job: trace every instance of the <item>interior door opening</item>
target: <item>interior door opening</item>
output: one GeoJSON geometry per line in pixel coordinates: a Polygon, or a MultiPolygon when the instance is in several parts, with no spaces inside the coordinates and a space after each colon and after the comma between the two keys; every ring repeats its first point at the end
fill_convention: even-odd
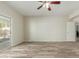
{"type": "Polygon", "coordinates": [[[76,27],[76,41],[79,41],[79,24],[77,22],[76,27]]]}

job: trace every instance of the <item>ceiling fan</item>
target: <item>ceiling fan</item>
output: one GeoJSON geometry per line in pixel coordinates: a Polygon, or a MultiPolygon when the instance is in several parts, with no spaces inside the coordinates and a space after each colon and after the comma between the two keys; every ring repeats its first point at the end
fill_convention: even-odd
{"type": "Polygon", "coordinates": [[[51,9],[50,5],[53,4],[60,4],[60,1],[38,1],[42,3],[42,5],[37,8],[38,10],[43,7],[46,7],[50,12],[51,10],[51,9]]]}

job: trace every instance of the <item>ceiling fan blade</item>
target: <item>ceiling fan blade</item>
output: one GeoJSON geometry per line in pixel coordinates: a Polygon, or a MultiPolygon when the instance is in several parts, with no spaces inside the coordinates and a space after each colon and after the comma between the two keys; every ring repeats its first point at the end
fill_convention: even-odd
{"type": "Polygon", "coordinates": [[[49,7],[48,10],[51,11],[51,7],[49,7]]]}
{"type": "Polygon", "coordinates": [[[44,6],[42,5],[37,8],[38,10],[44,6]]]}
{"type": "Polygon", "coordinates": [[[43,1],[39,1],[37,2],[42,2],[43,4],[43,1]]]}
{"type": "Polygon", "coordinates": [[[37,2],[46,3],[46,1],[45,1],[39,1],[37,2]]]}
{"type": "Polygon", "coordinates": [[[53,1],[51,2],[49,3],[51,4],[60,4],[60,1],[53,1]]]}

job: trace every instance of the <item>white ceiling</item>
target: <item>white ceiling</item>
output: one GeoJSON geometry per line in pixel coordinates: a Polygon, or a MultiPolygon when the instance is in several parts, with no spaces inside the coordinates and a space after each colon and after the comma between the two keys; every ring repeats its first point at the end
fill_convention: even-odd
{"type": "Polygon", "coordinates": [[[8,2],[4,2],[14,9],[20,13],[25,16],[49,16],[47,15],[52,16],[54,15],[59,16],[66,16],[73,12],[74,10],[78,10],[79,8],[79,1],[61,1],[61,4],[57,5],[51,5],[52,9],[52,11],[48,11],[46,8],[42,8],[39,10],[37,10],[37,7],[41,5],[41,3],[36,1],[6,1],[8,2]]]}

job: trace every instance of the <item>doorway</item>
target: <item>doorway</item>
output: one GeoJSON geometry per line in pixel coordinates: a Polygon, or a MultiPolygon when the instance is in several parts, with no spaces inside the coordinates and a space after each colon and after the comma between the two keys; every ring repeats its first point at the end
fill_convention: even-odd
{"type": "Polygon", "coordinates": [[[77,22],[76,25],[76,41],[79,41],[79,24],[77,22]]]}

